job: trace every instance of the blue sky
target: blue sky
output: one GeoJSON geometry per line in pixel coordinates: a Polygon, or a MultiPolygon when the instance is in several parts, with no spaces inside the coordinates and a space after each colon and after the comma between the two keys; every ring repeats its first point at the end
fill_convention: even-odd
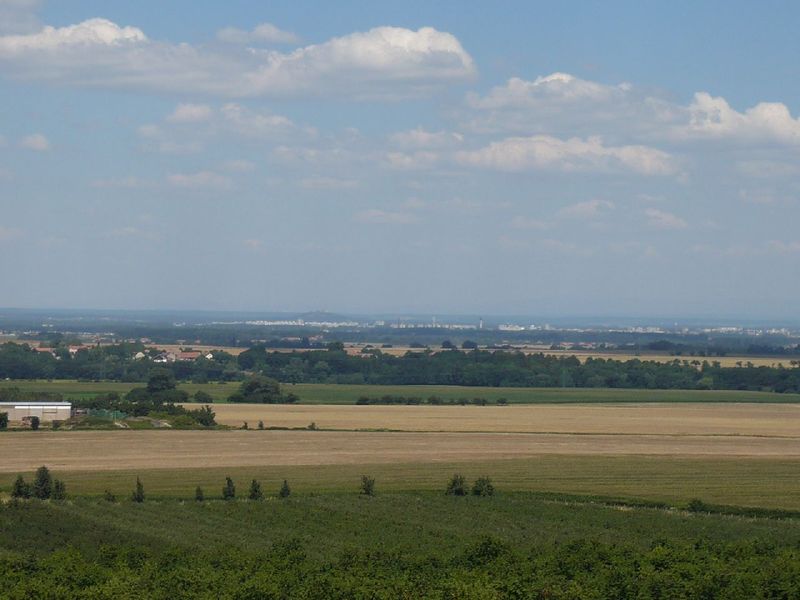
{"type": "Polygon", "coordinates": [[[0,305],[21,307],[166,308],[571,315],[795,317],[794,301],[800,291],[800,71],[796,31],[800,7],[790,2],[375,3],[371,2],[52,2],[0,0],[0,305]]]}

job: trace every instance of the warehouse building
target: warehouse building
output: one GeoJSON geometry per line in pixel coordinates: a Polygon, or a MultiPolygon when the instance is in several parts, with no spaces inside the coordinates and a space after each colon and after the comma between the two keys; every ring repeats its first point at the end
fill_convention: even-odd
{"type": "Polygon", "coordinates": [[[63,421],[69,419],[72,413],[72,406],[70,402],[51,402],[21,401],[19,402],[0,402],[0,413],[7,413],[9,422],[23,422],[34,416],[38,417],[41,422],[63,421]]]}

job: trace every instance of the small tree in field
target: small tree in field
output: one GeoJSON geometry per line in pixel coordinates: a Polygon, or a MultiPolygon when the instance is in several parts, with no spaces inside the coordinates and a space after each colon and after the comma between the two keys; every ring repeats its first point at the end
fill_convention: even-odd
{"type": "Polygon", "coordinates": [[[493,496],[494,492],[494,487],[489,477],[483,477],[479,477],[474,483],[471,491],[472,495],[479,496],[493,496]]]}
{"type": "Polygon", "coordinates": [[[38,430],[40,425],[40,418],[37,416],[32,416],[30,420],[30,425],[32,430],[38,430]]]}
{"type": "Polygon", "coordinates": [[[0,430],[7,429],[8,425],[8,413],[6,412],[0,412],[0,430]]]}
{"type": "Polygon", "coordinates": [[[58,479],[53,479],[53,487],[51,497],[52,500],[57,501],[62,501],[66,499],[66,488],[64,482],[58,479]]]}
{"type": "Polygon", "coordinates": [[[105,501],[112,503],[116,503],[116,497],[114,493],[107,489],[104,493],[103,497],[105,501]]]}
{"type": "Polygon", "coordinates": [[[53,484],[52,477],[46,466],[41,466],[36,472],[32,490],[33,495],[35,498],[44,500],[51,497],[53,484]]]}
{"type": "Polygon", "coordinates": [[[222,496],[224,500],[234,500],[236,496],[235,487],[233,480],[230,477],[226,477],[226,483],[222,491],[222,496]]]}
{"type": "Polygon", "coordinates": [[[265,429],[263,420],[259,420],[258,425],[258,430],[263,430],[265,429]]]}
{"type": "Polygon", "coordinates": [[[244,430],[248,430],[249,428],[248,422],[246,420],[244,423],[243,421],[242,429],[244,430]]]}
{"type": "Polygon", "coordinates": [[[264,496],[261,488],[261,484],[255,479],[252,479],[248,495],[248,499],[256,501],[263,500],[264,496]]]}
{"type": "Polygon", "coordinates": [[[290,487],[289,486],[287,480],[284,480],[282,485],[279,491],[279,497],[282,498],[288,498],[291,493],[290,487]]]}
{"type": "Polygon", "coordinates": [[[30,484],[26,483],[22,475],[18,475],[12,487],[11,494],[12,498],[31,498],[31,489],[30,484]]]}
{"type": "Polygon", "coordinates": [[[145,495],[143,485],[139,477],[137,477],[135,489],[132,495],[132,501],[138,503],[142,503],[145,499],[145,495]]]}
{"type": "Polygon", "coordinates": [[[466,482],[464,476],[459,474],[454,474],[447,486],[446,491],[446,495],[463,496],[467,494],[466,482]]]}
{"type": "Polygon", "coordinates": [[[371,477],[366,475],[362,475],[361,479],[360,492],[361,495],[370,496],[375,496],[375,479],[371,477]]]}
{"type": "Polygon", "coordinates": [[[195,500],[198,502],[203,502],[204,500],[204,494],[202,488],[199,486],[197,486],[195,492],[195,500]]]}

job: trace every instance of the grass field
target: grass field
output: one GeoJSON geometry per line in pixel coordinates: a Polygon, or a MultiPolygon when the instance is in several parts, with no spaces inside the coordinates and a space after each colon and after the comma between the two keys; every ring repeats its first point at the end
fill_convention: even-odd
{"type": "MultiPolygon", "coordinates": [[[[335,384],[286,384],[285,389],[298,395],[302,404],[354,404],[360,396],[378,397],[386,395],[426,398],[434,395],[446,400],[482,398],[492,401],[502,398],[513,404],[591,403],[650,402],[741,402],[800,403],[800,395],[741,391],[665,390],[564,388],[522,388],[434,386],[339,385],[335,384]]],[[[92,396],[112,392],[123,394],[143,383],[97,382],[84,382],[68,380],[17,380],[0,382],[0,387],[15,387],[29,391],[62,393],[67,399],[92,396]]],[[[199,384],[186,383],[178,386],[191,394],[199,390],[209,393],[215,402],[224,402],[238,387],[237,383],[221,384],[217,383],[199,384]]]]}

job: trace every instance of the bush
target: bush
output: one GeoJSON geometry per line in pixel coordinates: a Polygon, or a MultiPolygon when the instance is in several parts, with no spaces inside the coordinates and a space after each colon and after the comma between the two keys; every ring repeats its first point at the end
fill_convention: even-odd
{"type": "Polygon", "coordinates": [[[133,493],[131,498],[133,502],[140,503],[144,502],[145,498],[144,489],[141,480],[137,477],[135,489],[133,493]]]}
{"type": "Polygon", "coordinates": [[[284,480],[278,494],[280,498],[286,498],[290,496],[291,492],[290,488],[288,484],[287,480],[284,480]]]}
{"type": "Polygon", "coordinates": [[[6,412],[0,412],[0,430],[7,429],[8,425],[8,413],[6,412]]]}
{"type": "Polygon", "coordinates": [[[213,399],[210,394],[202,390],[195,391],[193,398],[194,402],[202,404],[209,404],[213,403],[213,399]]]}
{"type": "Polygon", "coordinates": [[[37,416],[32,416],[30,420],[30,426],[33,431],[38,430],[40,426],[40,418],[37,416]]]}
{"type": "Polygon", "coordinates": [[[189,416],[198,424],[205,427],[211,427],[216,425],[215,417],[215,413],[208,404],[198,409],[186,411],[188,416],[189,416]]]}
{"type": "Polygon", "coordinates": [[[60,429],[61,425],[62,425],[62,421],[57,420],[53,420],[51,423],[51,426],[52,430],[56,430],[60,429]]]}
{"type": "Polygon", "coordinates": [[[18,499],[20,498],[24,498],[26,499],[31,497],[31,489],[30,484],[26,483],[22,475],[18,475],[12,487],[11,494],[12,498],[18,499]]]}
{"type": "Polygon", "coordinates": [[[242,426],[241,429],[244,430],[248,430],[249,428],[248,422],[246,421],[244,421],[242,426]]]}
{"type": "Polygon", "coordinates": [[[53,481],[49,471],[46,466],[43,466],[37,469],[32,489],[32,494],[35,498],[43,500],[50,498],[52,493],[53,481]]]}
{"type": "Polygon", "coordinates": [[[371,477],[366,475],[362,475],[361,479],[360,494],[368,496],[375,496],[375,479],[371,477]]]}
{"type": "Polygon", "coordinates": [[[222,496],[224,500],[234,500],[236,496],[235,487],[233,480],[230,477],[226,477],[226,483],[222,491],[222,496]]]}
{"type": "Polygon", "coordinates": [[[263,500],[264,496],[261,488],[261,484],[255,479],[252,479],[248,495],[248,499],[254,501],[263,500]]]}
{"type": "Polygon", "coordinates": [[[479,477],[474,483],[471,491],[472,495],[479,496],[493,496],[494,492],[494,488],[489,477],[483,477],[479,477]]]}
{"type": "Polygon", "coordinates": [[[111,503],[115,503],[117,499],[116,498],[115,494],[109,490],[105,490],[103,496],[104,500],[111,503]]]}
{"type": "Polygon", "coordinates": [[[204,500],[204,494],[202,488],[198,486],[195,491],[195,500],[198,502],[203,502],[204,500]]]}
{"type": "Polygon", "coordinates": [[[318,429],[316,424],[315,422],[311,422],[307,427],[307,429],[311,431],[315,431],[318,429]]]}
{"type": "Polygon", "coordinates": [[[459,474],[454,474],[447,486],[446,491],[446,495],[463,496],[467,494],[466,482],[464,476],[459,474]]]}
{"type": "Polygon", "coordinates": [[[687,506],[687,510],[691,512],[707,512],[708,508],[706,504],[701,500],[696,498],[689,501],[687,506]]]}
{"type": "Polygon", "coordinates": [[[265,429],[263,420],[259,420],[257,428],[259,429],[257,430],[263,430],[265,429]]]}

